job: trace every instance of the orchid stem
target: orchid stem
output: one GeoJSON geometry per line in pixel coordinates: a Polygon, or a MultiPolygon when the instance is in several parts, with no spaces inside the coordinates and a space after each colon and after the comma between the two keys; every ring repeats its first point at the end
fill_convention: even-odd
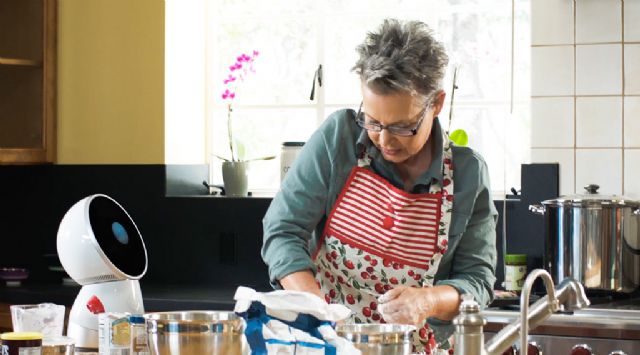
{"type": "Polygon", "coordinates": [[[228,104],[228,115],[227,120],[228,132],[228,136],[229,144],[231,155],[231,161],[234,162],[236,161],[233,147],[233,143],[231,119],[231,115],[232,109],[231,104],[228,104]]]}

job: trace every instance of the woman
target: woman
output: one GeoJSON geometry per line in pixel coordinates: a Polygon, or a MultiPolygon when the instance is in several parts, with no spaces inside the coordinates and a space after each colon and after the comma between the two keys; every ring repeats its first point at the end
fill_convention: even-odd
{"type": "Polygon", "coordinates": [[[431,352],[438,343],[440,349],[449,347],[447,340],[453,330],[449,321],[457,314],[462,294],[471,294],[482,306],[491,302],[495,267],[495,223],[497,214],[490,195],[490,186],[486,163],[475,151],[450,144],[437,118],[446,97],[441,85],[448,59],[443,46],[434,39],[428,26],[420,22],[385,21],[377,32],[369,34],[358,50],[359,58],[353,70],[361,77],[362,101],[359,111],[344,110],[333,113],[307,142],[282,184],[263,221],[264,231],[263,258],[269,267],[270,277],[274,287],[312,292],[330,302],[346,304],[355,314],[354,321],[414,324],[420,328],[414,335],[414,346],[420,351],[431,352]]]}

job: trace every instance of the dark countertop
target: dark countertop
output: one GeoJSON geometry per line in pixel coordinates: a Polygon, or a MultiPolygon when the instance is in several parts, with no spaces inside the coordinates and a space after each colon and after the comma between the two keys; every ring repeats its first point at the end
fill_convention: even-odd
{"type": "MultiPolygon", "coordinates": [[[[192,285],[150,285],[142,283],[141,288],[146,312],[159,311],[190,310],[232,310],[235,304],[233,298],[237,285],[200,286],[192,285]]],[[[81,286],[70,286],[59,284],[28,284],[17,287],[0,286],[0,302],[11,304],[28,304],[50,302],[71,307],[81,286]]],[[[263,292],[272,290],[270,286],[247,286],[263,292]]]]}

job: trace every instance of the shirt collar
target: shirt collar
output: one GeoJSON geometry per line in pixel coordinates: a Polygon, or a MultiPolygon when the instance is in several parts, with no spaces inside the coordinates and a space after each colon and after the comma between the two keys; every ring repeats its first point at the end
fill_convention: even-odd
{"type": "MultiPolygon", "coordinates": [[[[415,184],[430,184],[434,179],[440,182],[443,180],[443,143],[442,128],[437,117],[434,120],[431,133],[429,139],[434,139],[435,141],[432,161],[430,166],[424,174],[417,180],[415,184]]],[[[365,129],[361,129],[360,134],[356,142],[356,152],[359,154],[364,151],[365,152],[376,161],[382,161],[382,164],[392,164],[383,159],[379,151],[371,141],[365,129]]]]}

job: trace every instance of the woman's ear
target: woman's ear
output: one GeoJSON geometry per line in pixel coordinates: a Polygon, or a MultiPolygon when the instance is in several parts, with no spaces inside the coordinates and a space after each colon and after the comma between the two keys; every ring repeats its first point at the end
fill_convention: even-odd
{"type": "Polygon", "coordinates": [[[442,109],[444,105],[444,101],[446,96],[446,94],[444,90],[439,90],[434,96],[434,98],[432,104],[434,108],[434,117],[438,115],[442,109]]]}

